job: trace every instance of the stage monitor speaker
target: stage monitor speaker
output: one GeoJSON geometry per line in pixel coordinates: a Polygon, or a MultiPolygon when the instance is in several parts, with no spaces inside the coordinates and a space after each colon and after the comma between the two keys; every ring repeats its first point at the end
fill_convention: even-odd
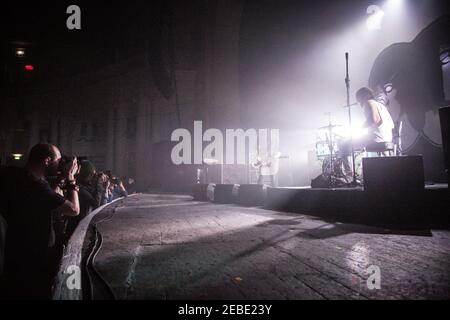
{"type": "Polygon", "coordinates": [[[215,203],[224,204],[230,204],[234,202],[235,194],[235,192],[238,186],[233,184],[218,184],[215,186],[214,193],[214,201],[215,203]]]}
{"type": "Polygon", "coordinates": [[[440,118],[442,135],[443,147],[444,155],[445,167],[450,181],[450,107],[440,108],[440,118]]]}
{"type": "Polygon", "coordinates": [[[364,190],[369,192],[396,195],[400,196],[400,193],[417,192],[423,191],[425,187],[423,156],[403,156],[401,157],[391,157],[369,158],[363,158],[363,165],[364,190]]]}
{"type": "Polygon", "coordinates": [[[193,199],[197,201],[208,201],[208,189],[210,185],[208,184],[195,184],[193,188],[193,199]]]}
{"type": "Polygon", "coordinates": [[[264,187],[263,185],[255,184],[243,184],[239,186],[238,195],[238,204],[245,206],[260,206],[264,205],[264,187]]]}

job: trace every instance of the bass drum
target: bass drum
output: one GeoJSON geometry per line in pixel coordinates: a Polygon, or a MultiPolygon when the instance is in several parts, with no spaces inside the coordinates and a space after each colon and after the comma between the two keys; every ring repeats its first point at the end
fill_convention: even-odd
{"type": "Polygon", "coordinates": [[[333,159],[333,161],[331,161],[331,157],[326,157],[323,162],[322,169],[323,176],[328,179],[330,179],[340,181],[343,183],[347,183],[344,172],[343,160],[340,158],[333,159]]]}

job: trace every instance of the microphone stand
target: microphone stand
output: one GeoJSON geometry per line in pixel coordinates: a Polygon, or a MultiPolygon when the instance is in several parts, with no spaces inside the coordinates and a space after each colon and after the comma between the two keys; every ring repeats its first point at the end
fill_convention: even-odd
{"type": "Polygon", "coordinates": [[[351,184],[353,186],[357,186],[356,169],[355,160],[355,156],[353,142],[352,121],[351,107],[350,98],[350,87],[349,68],[349,52],[345,53],[346,63],[346,76],[345,80],[347,93],[347,104],[349,120],[350,130],[350,142],[351,146],[352,166],[353,180],[351,184]]]}

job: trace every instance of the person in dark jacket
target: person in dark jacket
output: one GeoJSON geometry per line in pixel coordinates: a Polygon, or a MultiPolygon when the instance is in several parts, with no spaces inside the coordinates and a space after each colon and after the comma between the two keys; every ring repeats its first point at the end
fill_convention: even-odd
{"type": "Polygon", "coordinates": [[[98,177],[95,166],[89,161],[83,160],[80,164],[80,171],[77,177],[77,183],[79,187],[80,214],[76,217],[68,218],[67,227],[65,231],[67,241],[73,233],[81,221],[94,210],[100,206],[103,193],[105,192],[101,182],[98,177]]]}
{"type": "Polygon", "coordinates": [[[79,214],[78,188],[74,177],[78,169],[76,158],[62,162],[61,153],[56,146],[48,144],[38,144],[32,148],[25,168],[8,168],[0,170],[0,211],[6,222],[5,261],[3,273],[0,279],[0,299],[46,299],[50,297],[54,266],[54,259],[52,255],[54,246],[52,215],[56,213],[67,216],[75,216],[79,214]],[[55,192],[48,183],[48,177],[57,175],[59,171],[64,178],[64,188],[66,192],[64,196],[55,192]]]}

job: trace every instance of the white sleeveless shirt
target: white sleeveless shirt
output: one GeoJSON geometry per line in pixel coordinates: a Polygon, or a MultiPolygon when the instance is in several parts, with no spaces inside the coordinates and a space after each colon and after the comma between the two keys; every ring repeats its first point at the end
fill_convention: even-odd
{"type": "Polygon", "coordinates": [[[369,103],[372,105],[376,106],[380,116],[382,123],[379,128],[369,128],[369,136],[373,138],[375,142],[379,143],[384,142],[393,142],[393,134],[392,132],[395,126],[392,118],[386,106],[374,100],[370,100],[369,103]]]}

